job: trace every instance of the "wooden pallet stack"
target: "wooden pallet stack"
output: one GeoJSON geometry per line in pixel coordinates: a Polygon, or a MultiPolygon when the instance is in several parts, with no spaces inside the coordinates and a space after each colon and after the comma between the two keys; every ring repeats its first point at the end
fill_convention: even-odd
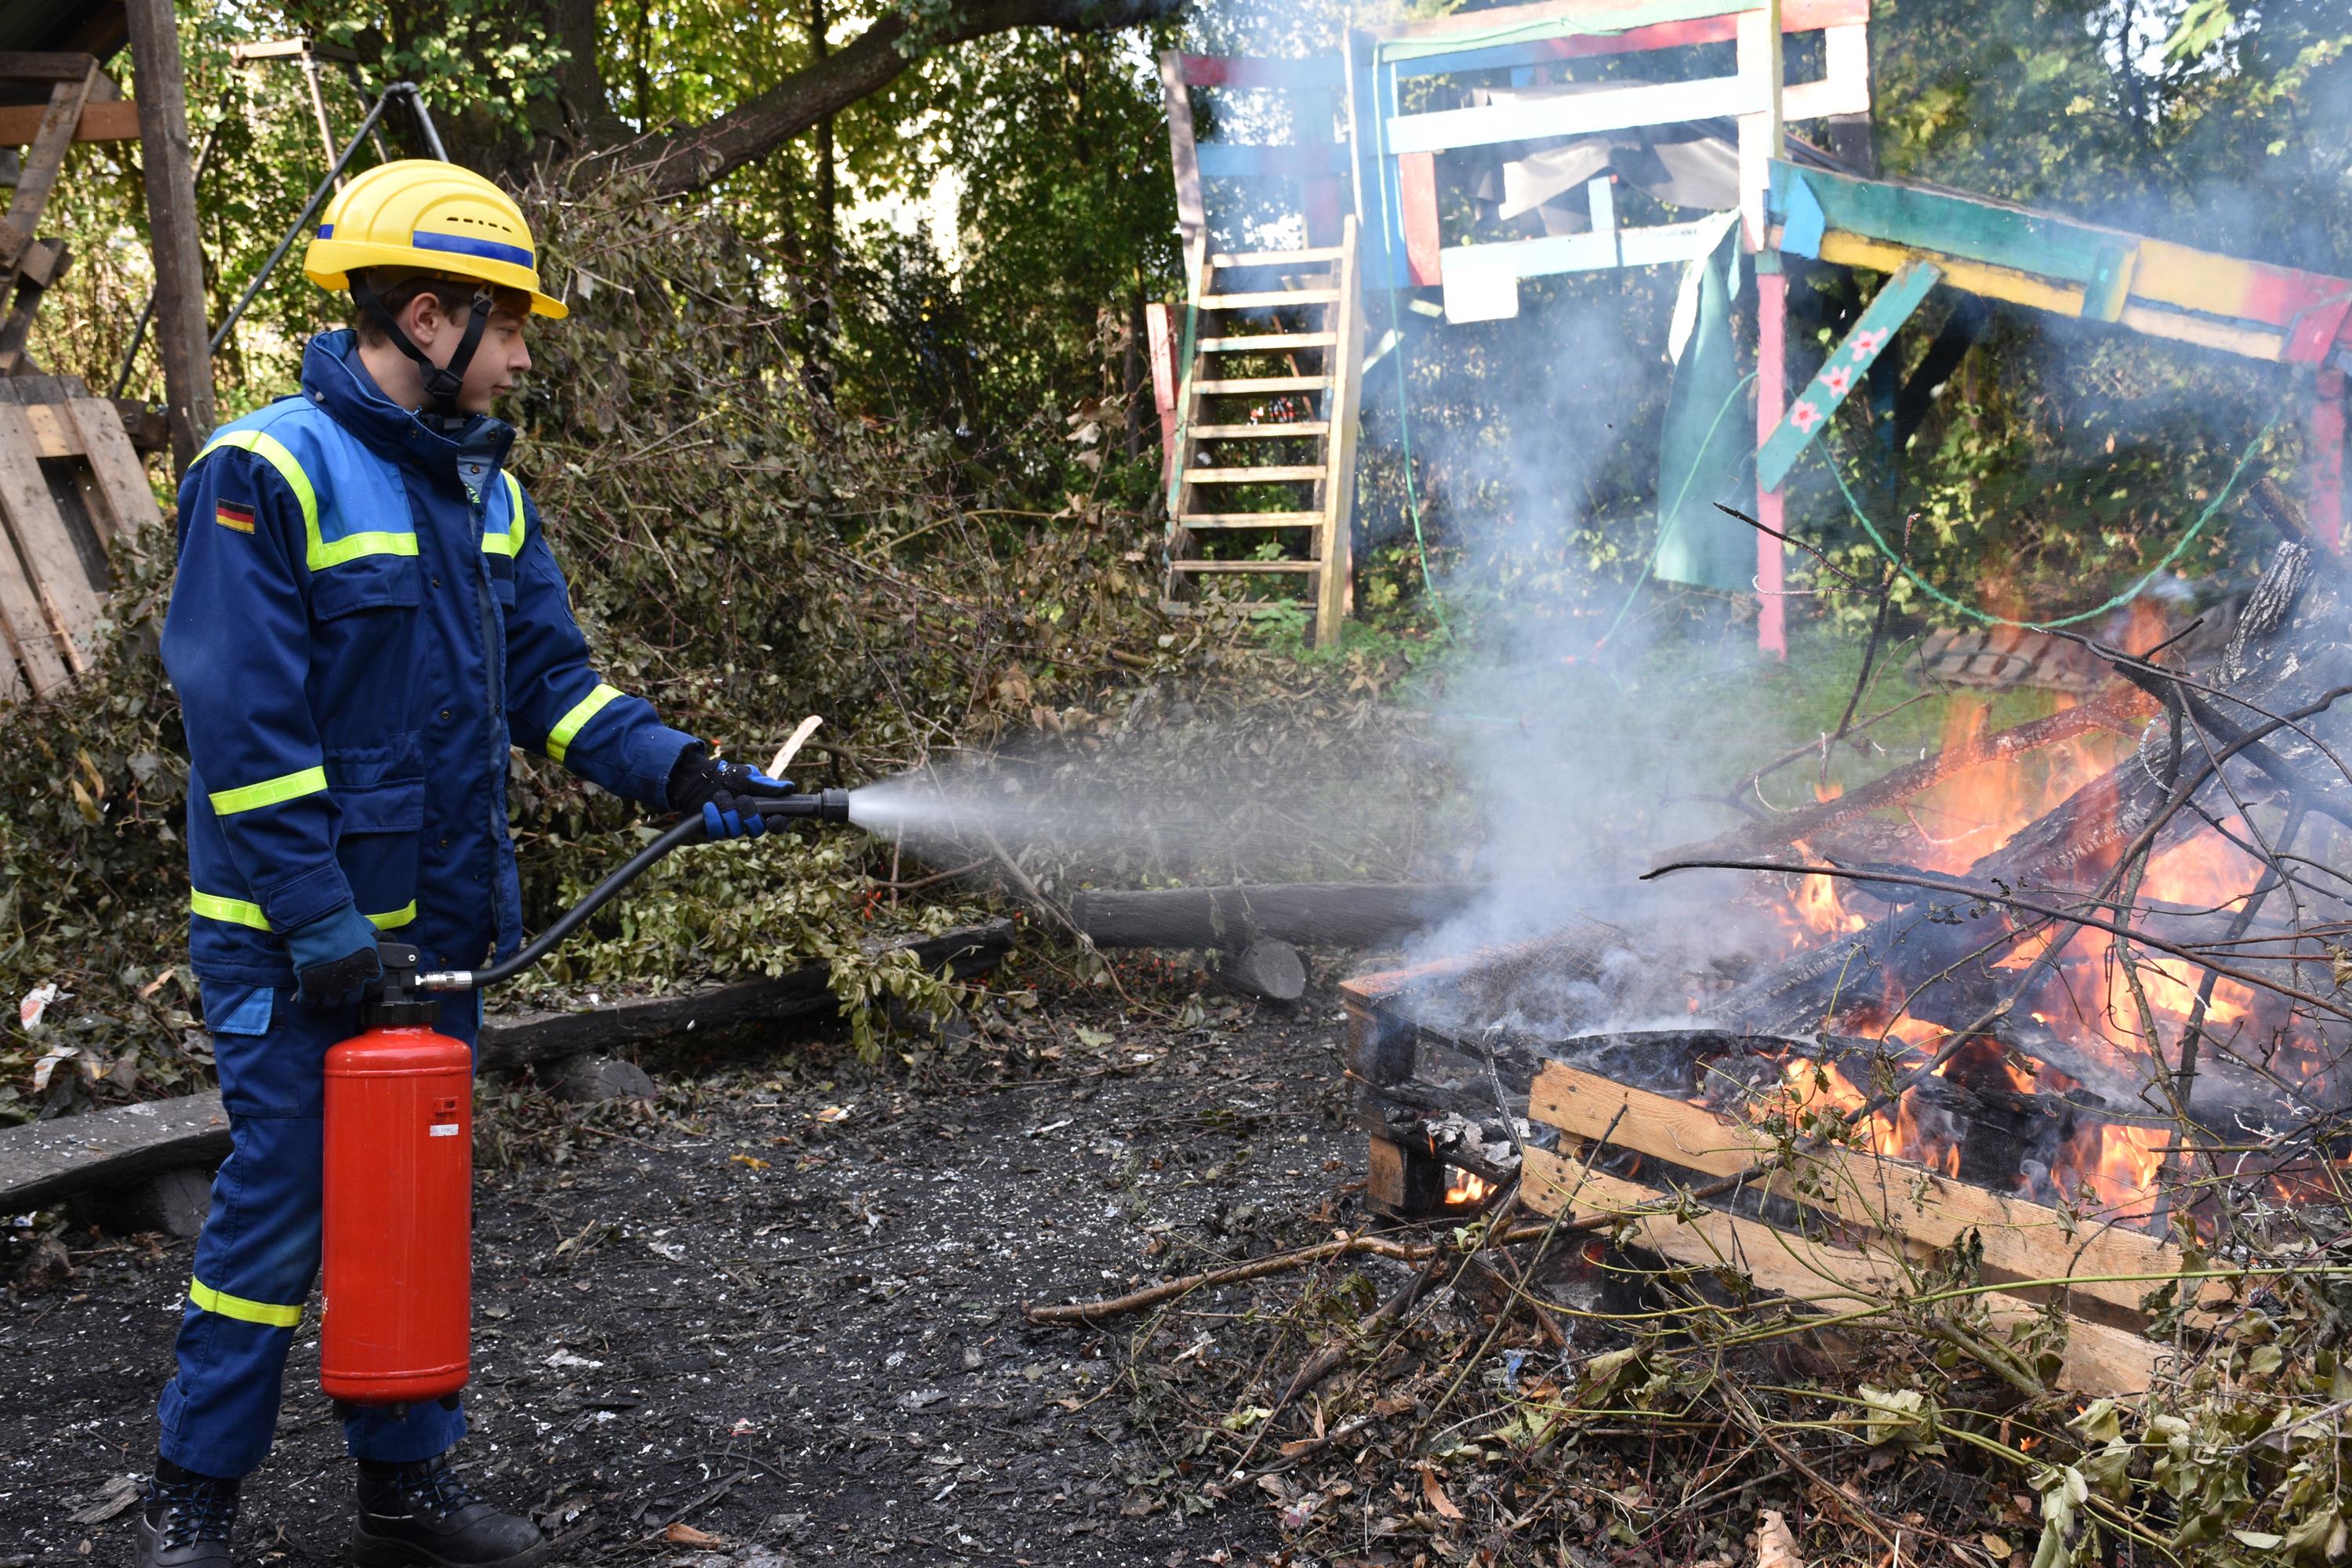
{"type": "Polygon", "coordinates": [[[44,374],[26,346],[39,301],[71,263],[66,240],[38,236],[44,215],[74,141],[129,139],[139,134],[135,110],[89,53],[0,53],[0,82],[46,94],[46,105],[0,108],[0,141],[26,147],[16,182],[0,227],[0,702],[51,694],[90,667],[94,634],[112,583],[111,558],[163,520],[138,451],[163,439],[156,418],[96,396],[76,377],[44,374]]]}
{"type": "Polygon", "coordinates": [[[1535,1210],[1580,1217],[1612,1216],[1629,1241],[1675,1264],[1742,1279],[1821,1313],[1869,1312],[1927,1294],[1926,1273],[1948,1248],[1972,1250],[1990,1289],[1981,1295],[1989,1327],[2022,1345],[2063,1327],[2054,1382],[2063,1389],[2093,1395],[2136,1395],[2146,1392],[2178,1351],[2144,1336],[2143,1298],[2183,1271],[2181,1249],[2144,1232],[2148,1214],[2072,1215],[1950,1178],[1915,1163],[1839,1148],[1799,1157],[1778,1174],[1748,1184],[1790,1202],[1802,1217],[1796,1225],[1770,1224],[1738,1212],[1727,1196],[1705,1204],[1688,1195],[1710,1178],[1737,1177],[1774,1156],[1775,1143],[1762,1130],[1555,1061],[1535,1077],[1528,1120],[1559,1130],[1559,1150],[1526,1149],[1521,1196],[1535,1210]],[[1638,1182],[1601,1169],[1601,1148],[1642,1155],[1638,1182]]]}
{"type": "Polygon", "coordinates": [[[1168,585],[1171,597],[1188,579],[1212,575],[1295,575],[1304,578],[1320,646],[1337,639],[1352,600],[1349,539],[1362,330],[1357,268],[1357,225],[1347,218],[1339,245],[1294,250],[1207,254],[1192,283],[1192,356],[1180,382],[1171,485],[1168,585]]]}
{"type": "Polygon", "coordinates": [[[9,657],[0,662],[0,702],[51,694],[90,667],[95,629],[112,585],[110,561],[117,552],[133,551],[142,533],[163,521],[143,466],[113,403],[91,396],[76,378],[53,376],[0,376],[0,512],[7,535],[0,553],[0,635],[9,657]]]}

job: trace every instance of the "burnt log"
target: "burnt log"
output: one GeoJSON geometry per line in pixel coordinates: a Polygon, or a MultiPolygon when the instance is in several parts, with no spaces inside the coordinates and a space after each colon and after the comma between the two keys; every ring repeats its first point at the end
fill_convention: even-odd
{"type": "Polygon", "coordinates": [[[2121,733],[2137,733],[2150,710],[2148,705],[2122,700],[2103,700],[2080,705],[1943,750],[1892,771],[1832,800],[1789,812],[1668,851],[1663,858],[1672,861],[1748,858],[1801,840],[1816,838],[1871,813],[1901,803],[1960,773],[1989,763],[2005,763],[2040,749],[2101,729],[2121,733]]]}
{"type": "Polygon", "coordinates": [[[1269,938],[1300,946],[1375,947],[1414,932],[1461,910],[1486,889],[1479,884],[1299,883],[1156,890],[1090,890],[1078,893],[1071,903],[1071,921],[1099,948],[1202,948],[1238,951],[1257,939],[1269,938]]]}

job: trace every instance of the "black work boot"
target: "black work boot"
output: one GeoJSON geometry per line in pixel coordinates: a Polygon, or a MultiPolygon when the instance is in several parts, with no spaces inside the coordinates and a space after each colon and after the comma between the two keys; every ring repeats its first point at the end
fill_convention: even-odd
{"type": "Polygon", "coordinates": [[[239,1480],[203,1477],[159,1457],[155,1476],[149,1481],[136,1531],[138,1568],[227,1568],[232,1561],[230,1539],[239,1509],[239,1480]]]}
{"type": "Polygon", "coordinates": [[[502,1511],[473,1492],[453,1470],[447,1452],[429,1459],[403,1463],[358,1461],[358,1517],[353,1532],[353,1561],[362,1568],[398,1568],[422,1563],[430,1568],[527,1568],[544,1555],[548,1540],[530,1520],[502,1511]]]}

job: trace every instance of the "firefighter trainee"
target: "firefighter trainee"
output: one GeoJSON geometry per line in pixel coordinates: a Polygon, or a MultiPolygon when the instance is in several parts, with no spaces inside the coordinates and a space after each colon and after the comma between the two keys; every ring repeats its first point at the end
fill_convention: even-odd
{"type": "MultiPolygon", "coordinates": [[[[531,317],[563,318],[566,306],[541,290],[535,243],[519,207],[491,183],[450,163],[392,162],[348,181],[310,240],[303,270],[317,285],[352,296],[355,328],[321,333],[306,346],[299,392],[217,430],[187,472],[179,493],[177,574],[161,646],[181,700],[192,767],[188,815],[192,959],[233,1137],[198,1243],[137,1542],[140,1568],[228,1568],[242,1479],[270,1451],[287,1354],[320,1265],[322,1072],[327,1048],[359,1033],[383,931],[419,948],[426,967],[472,967],[520,946],[522,912],[505,800],[510,744],[541,753],[605,789],[656,808],[701,812],[713,837],[758,834],[765,824],[745,801],[791,790],[661,722],[650,704],[602,680],[593,667],[531,495],[505,464],[516,432],[488,411],[531,364],[524,339],[531,317]]],[[[346,1407],[345,1447],[356,1463],[353,1556],[365,1568],[522,1568],[547,1551],[538,1527],[475,1493],[451,1462],[467,1419],[457,1398],[413,1408],[346,1407]]],[[[440,1030],[473,1044],[478,1002],[445,1005],[440,1030]]]]}

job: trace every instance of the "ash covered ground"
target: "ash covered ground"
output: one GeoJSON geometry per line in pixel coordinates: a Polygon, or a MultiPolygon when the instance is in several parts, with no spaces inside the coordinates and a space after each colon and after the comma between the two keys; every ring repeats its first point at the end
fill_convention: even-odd
{"type": "MultiPolygon", "coordinates": [[[[1273,1517],[1247,1504],[1187,1516],[1166,1446],[1136,1428],[1121,1361],[1128,1335],[1030,1328],[1020,1302],[1116,1294],[1160,1276],[1269,1250],[1359,1218],[1362,1137],[1347,1130],[1337,1010],[1326,993],[1297,1016],[1213,1002],[1197,1025],[1132,1021],[1099,1004],[1047,1003],[1013,1032],[893,1073],[862,1073],[825,1044],[782,1038],[697,1060],[649,1056],[666,1095],[650,1117],[611,1105],[583,1112],[528,1094],[485,1105],[478,1132],[475,1429],[460,1451],[477,1484],[564,1537],[569,1560],[728,1567],[808,1563],[1247,1563],[1276,1548],[1273,1517]]],[[[130,1560],[130,1475],[151,1465],[153,1395],[165,1374],[192,1245],[104,1237],[69,1227],[72,1279],[45,1293],[12,1289],[0,1326],[10,1396],[0,1413],[0,1565],[130,1560]]],[[[316,1316],[298,1337],[275,1458],[249,1482],[240,1562],[343,1562],[350,1473],[329,1404],[316,1388],[316,1316]]]]}

